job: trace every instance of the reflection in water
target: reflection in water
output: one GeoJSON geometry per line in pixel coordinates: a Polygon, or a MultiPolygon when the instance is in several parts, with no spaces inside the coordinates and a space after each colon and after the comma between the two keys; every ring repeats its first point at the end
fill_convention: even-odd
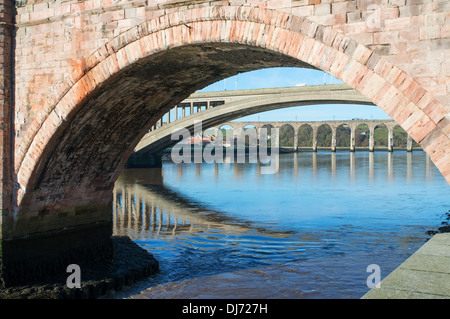
{"type": "Polygon", "coordinates": [[[337,153],[333,152],[331,154],[331,175],[334,180],[336,176],[336,154],[337,153]]]}
{"type": "Polygon", "coordinates": [[[350,152],[350,176],[351,180],[354,180],[356,176],[356,169],[355,156],[355,152],[350,152]]]}
{"type": "Polygon", "coordinates": [[[389,180],[392,180],[393,178],[393,154],[392,152],[388,152],[388,156],[387,171],[387,176],[389,180]]]}
{"type": "Polygon", "coordinates": [[[312,154],[312,169],[313,175],[316,179],[317,175],[317,154],[318,153],[314,152],[312,154]]]}
{"type": "Polygon", "coordinates": [[[423,152],[408,153],[404,152],[318,153],[281,154],[277,159],[279,168],[276,174],[261,174],[261,167],[266,164],[235,163],[229,158],[222,164],[179,164],[165,163],[162,169],[145,169],[125,170],[117,182],[114,192],[114,234],[129,236],[140,245],[151,252],[160,261],[161,273],[115,297],[150,298],[359,298],[366,292],[367,266],[373,262],[381,266],[382,279],[424,243],[427,230],[433,229],[441,223],[442,214],[449,210],[449,195],[448,185],[423,152]]]}
{"type": "Polygon", "coordinates": [[[427,180],[430,180],[432,176],[432,171],[434,167],[434,166],[431,161],[430,157],[427,153],[426,156],[426,171],[425,169],[427,180]]]}
{"type": "MultiPolygon", "coordinates": [[[[162,184],[155,184],[150,180],[151,184],[131,183],[120,178],[116,184],[114,191],[113,232],[121,236],[128,236],[134,239],[145,238],[149,236],[157,238],[161,235],[179,235],[185,233],[194,233],[212,229],[238,233],[243,233],[253,229],[259,232],[268,234],[272,237],[284,238],[289,233],[273,232],[252,225],[249,221],[228,217],[226,213],[208,208],[201,203],[192,200],[168,188],[162,184]]],[[[126,173],[132,175],[140,172],[140,170],[130,170],[126,173]]]]}
{"type": "Polygon", "coordinates": [[[372,180],[374,179],[374,154],[375,153],[371,152],[369,154],[369,179],[372,180]]]}
{"type": "Polygon", "coordinates": [[[298,177],[298,153],[294,153],[293,156],[295,157],[293,158],[294,164],[294,177],[298,177]]]}
{"type": "Polygon", "coordinates": [[[406,158],[407,163],[406,178],[407,180],[411,180],[412,178],[412,154],[411,152],[407,152],[407,160],[406,158]]]}

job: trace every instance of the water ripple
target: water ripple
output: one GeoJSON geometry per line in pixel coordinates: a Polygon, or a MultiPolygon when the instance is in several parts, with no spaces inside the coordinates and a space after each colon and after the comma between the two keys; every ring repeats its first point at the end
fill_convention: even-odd
{"type": "Polygon", "coordinates": [[[126,171],[115,185],[114,234],[129,236],[160,261],[161,273],[114,297],[147,298],[359,298],[366,292],[367,264],[378,263],[382,270],[382,277],[387,275],[424,243],[430,231],[448,225],[450,206],[450,193],[447,183],[426,158],[424,152],[406,153],[322,153],[315,154],[304,153],[280,155],[280,172],[275,175],[258,176],[255,164],[223,165],[164,165],[164,183],[160,175],[155,183],[151,172],[146,170],[126,171]],[[245,172],[245,183],[235,177],[236,172],[245,172]],[[414,161],[407,161],[407,156],[414,156],[414,161]]]}

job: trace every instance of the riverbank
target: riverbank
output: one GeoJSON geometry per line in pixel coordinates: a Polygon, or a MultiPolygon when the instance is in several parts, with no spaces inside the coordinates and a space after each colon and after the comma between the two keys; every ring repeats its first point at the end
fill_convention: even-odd
{"type": "Polygon", "coordinates": [[[95,269],[81,269],[81,287],[69,289],[66,284],[67,277],[71,274],[64,274],[50,281],[27,286],[13,287],[5,289],[0,289],[0,299],[94,299],[112,292],[121,290],[125,286],[132,285],[137,281],[159,272],[159,264],[157,260],[144,249],[140,247],[128,237],[124,236],[112,236],[114,258],[113,262],[108,264],[100,265],[95,269]]]}
{"type": "Polygon", "coordinates": [[[450,269],[448,266],[450,263],[450,233],[446,232],[436,234],[418,250],[395,270],[380,282],[380,288],[374,288],[362,297],[362,299],[450,299],[450,269]]]}

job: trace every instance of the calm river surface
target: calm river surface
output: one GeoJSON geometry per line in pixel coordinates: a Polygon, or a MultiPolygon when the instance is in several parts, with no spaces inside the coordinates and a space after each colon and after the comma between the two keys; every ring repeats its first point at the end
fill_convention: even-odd
{"type": "Polygon", "coordinates": [[[277,174],[261,174],[261,165],[248,163],[176,164],[165,162],[162,169],[143,169],[125,170],[115,185],[114,234],[128,236],[155,256],[160,263],[160,273],[117,294],[112,298],[361,298],[367,291],[367,267],[371,264],[380,265],[382,280],[431,237],[425,233],[449,222],[450,200],[450,187],[424,152],[336,152],[320,152],[316,153],[280,154],[277,174]]]}

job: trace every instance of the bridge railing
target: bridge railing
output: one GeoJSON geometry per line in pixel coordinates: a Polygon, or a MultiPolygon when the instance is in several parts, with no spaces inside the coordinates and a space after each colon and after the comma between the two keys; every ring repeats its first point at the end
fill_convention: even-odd
{"type": "Polygon", "coordinates": [[[225,100],[206,100],[204,101],[184,101],[173,108],[168,112],[159,120],[157,122],[149,131],[150,132],[155,130],[163,126],[196,113],[198,113],[221,105],[225,104],[225,100]]]}

